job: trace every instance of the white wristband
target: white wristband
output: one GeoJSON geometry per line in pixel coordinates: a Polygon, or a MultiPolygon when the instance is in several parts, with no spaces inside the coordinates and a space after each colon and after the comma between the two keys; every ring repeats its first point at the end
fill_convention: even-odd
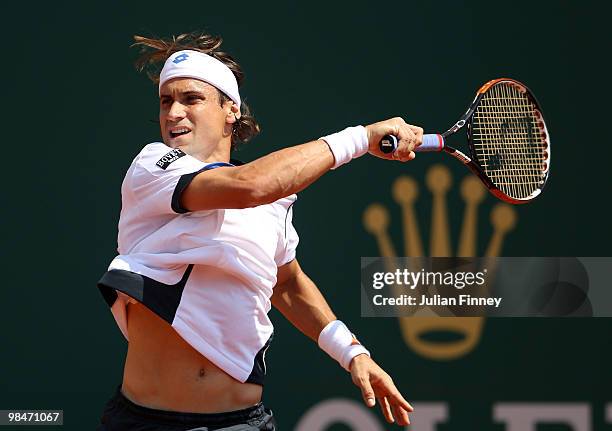
{"type": "Polygon", "coordinates": [[[368,152],[369,143],[365,127],[361,126],[347,128],[339,132],[319,138],[326,141],[335,158],[335,163],[332,169],[335,169],[344,164],[349,162],[352,158],[356,158],[361,156],[368,152]]]}
{"type": "Polygon", "coordinates": [[[340,365],[348,371],[350,371],[350,364],[353,358],[360,354],[366,354],[370,357],[370,352],[361,345],[343,322],[336,320],[329,323],[321,332],[318,338],[318,343],[319,347],[334,359],[340,363],[340,365]]]}

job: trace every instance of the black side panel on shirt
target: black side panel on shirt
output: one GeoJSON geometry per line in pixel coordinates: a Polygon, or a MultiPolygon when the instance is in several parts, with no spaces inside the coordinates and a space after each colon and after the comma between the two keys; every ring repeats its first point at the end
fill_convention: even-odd
{"type": "Polygon", "coordinates": [[[252,383],[257,384],[263,386],[264,380],[266,373],[265,354],[271,343],[273,337],[273,333],[265,344],[260,350],[257,354],[254,359],[254,363],[252,371],[248,378],[247,377],[246,383],[252,383]]]}
{"type": "Polygon", "coordinates": [[[98,287],[110,308],[118,297],[116,291],[120,291],[137,300],[170,324],[172,324],[181,299],[182,293],[193,267],[191,263],[187,268],[182,278],[177,284],[169,285],[162,283],[148,277],[125,270],[111,270],[106,272],[98,283],[98,287]]]}
{"type": "Polygon", "coordinates": [[[284,235],[286,238],[287,234],[287,221],[289,213],[292,209],[295,203],[295,201],[288,206],[287,212],[285,216],[285,222],[284,235]]]}
{"type": "Polygon", "coordinates": [[[182,193],[191,182],[196,175],[202,171],[202,170],[188,174],[185,174],[180,177],[172,196],[171,205],[172,210],[177,213],[182,214],[190,211],[185,208],[181,206],[180,200],[182,193]]]}
{"type": "Polygon", "coordinates": [[[197,171],[192,173],[182,175],[179,179],[172,196],[171,202],[171,206],[172,210],[179,214],[187,213],[189,210],[183,207],[180,202],[181,197],[183,192],[186,188],[191,182],[195,176],[202,172],[219,167],[224,166],[234,166],[228,163],[222,162],[217,163],[212,163],[197,171]]]}

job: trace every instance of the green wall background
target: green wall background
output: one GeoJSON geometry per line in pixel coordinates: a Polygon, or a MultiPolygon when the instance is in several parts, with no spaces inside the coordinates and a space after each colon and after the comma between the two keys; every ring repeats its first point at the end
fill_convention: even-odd
{"type": "MultiPolygon", "coordinates": [[[[478,87],[491,78],[508,75],[529,84],[543,106],[554,147],[551,178],[543,197],[518,209],[518,226],[504,241],[505,256],[610,256],[610,171],[606,152],[607,99],[602,81],[609,73],[607,11],[595,1],[489,3],[485,2],[222,2],[184,1],[179,4],[154,0],[147,2],[21,2],[5,8],[3,23],[4,214],[2,251],[0,409],[64,408],[66,430],[94,429],[104,403],[120,381],[126,345],[95,285],[115,253],[121,181],[132,158],[144,144],[158,139],[156,88],[131,67],[137,53],[129,49],[132,34],[166,35],[202,28],[225,37],[224,47],[240,61],[248,76],[242,90],[263,127],[262,135],[235,156],[246,160],[356,124],[364,124],[397,115],[433,131],[447,127],[466,107],[478,87]]],[[[406,165],[365,157],[327,175],[301,194],[295,208],[295,223],[302,238],[298,256],[303,267],[318,284],[339,316],[357,333],[411,401],[449,402],[451,420],[437,430],[504,430],[492,420],[491,405],[499,401],[587,402],[592,406],[593,430],[612,430],[604,421],[604,405],[612,400],[612,340],[610,319],[488,319],[478,348],[461,359],[443,363],[421,358],[403,343],[396,320],[359,318],[359,257],[379,255],[374,239],[362,228],[362,212],[369,203],[379,201],[392,211],[392,234],[399,249],[401,236],[400,213],[389,192],[394,178],[407,173],[422,183],[417,209],[424,240],[429,236],[430,200],[422,184],[427,168],[438,161],[448,165],[457,184],[466,173],[460,165],[435,155],[423,155],[406,165]]],[[[268,356],[270,372],[264,399],[276,412],[281,430],[292,429],[301,415],[318,401],[338,397],[361,400],[348,375],[273,311],[277,337],[268,356]]],[[[457,241],[464,206],[456,187],[448,201],[454,245],[457,241]]],[[[481,254],[491,233],[487,212],[495,201],[489,196],[480,211],[481,254]]],[[[350,429],[339,424],[329,430],[350,429]]]]}

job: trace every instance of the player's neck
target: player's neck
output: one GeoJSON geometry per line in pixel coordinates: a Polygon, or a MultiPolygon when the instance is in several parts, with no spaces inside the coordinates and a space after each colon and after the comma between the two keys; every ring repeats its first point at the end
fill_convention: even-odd
{"type": "Polygon", "coordinates": [[[220,145],[202,161],[209,162],[229,162],[230,158],[230,146],[222,146],[220,145]]]}
{"type": "Polygon", "coordinates": [[[187,146],[185,147],[178,147],[182,150],[187,154],[203,162],[229,162],[230,158],[230,144],[228,141],[227,143],[223,142],[218,145],[213,149],[205,149],[195,150],[187,146]]]}

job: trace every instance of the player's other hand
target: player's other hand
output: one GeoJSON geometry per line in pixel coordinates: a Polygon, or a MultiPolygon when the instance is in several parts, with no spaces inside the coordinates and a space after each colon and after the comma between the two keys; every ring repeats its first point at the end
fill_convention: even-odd
{"type": "Polygon", "coordinates": [[[415,158],[415,154],[414,149],[422,144],[423,132],[423,128],[408,124],[401,117],[397,117],[391,119],[365,126],[368,135],[369,149],[369,153],[380,158],[405,162],[415,158]],[[380,140],[386,135],[395,135],[398,139],[398,147],[395,152],[387,154],[383,153],[379,147],[380,140]]]}
{"type": "Polygon", "coordinates": [[[361,354],[352,359],[350,366],[350,371],[354,384],[360,388],[365,404],[369,407],[373,407],[376,403],[377,399],[385,419],[390,423],[396,422],[399,426],[404,426],[410,423],[408,414],[413,411],[413,407],[405,400],[394,384],[390,376],[383,370],[367,355],[361,354]]]}

